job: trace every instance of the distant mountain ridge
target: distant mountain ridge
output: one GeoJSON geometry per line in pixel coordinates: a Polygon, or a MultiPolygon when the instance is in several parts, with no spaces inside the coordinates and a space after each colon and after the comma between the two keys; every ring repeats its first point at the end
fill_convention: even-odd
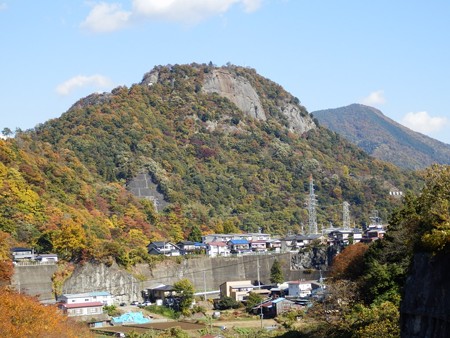
{"type": "Polygon", "coordinates": [[[332,109],[328,109],[312,112],[321,124],[331,130],[336,132],[374,157],[384,161],[390,162],[400,167],[408,169],[421,169],[436,163],[441,164],[450,164],[450,145],[441,142],[407,128],[385,116],[382,112],[374,108],[360,104],[353,104],[348,106],[332,109]]]}

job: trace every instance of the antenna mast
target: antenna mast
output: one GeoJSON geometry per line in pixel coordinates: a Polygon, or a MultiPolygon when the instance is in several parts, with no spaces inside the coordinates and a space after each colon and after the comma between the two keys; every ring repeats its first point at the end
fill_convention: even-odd
{"type": "Polygon", "coordinates": [[[309,220],[309,234],[317,234],[318,232],[316,209],[317,200],[314,191],[314,185],[312,175],[310,175],[310,187],[308,208],[309,220]]]}
{"type": "Polygon", "coordinates": [[[346,201],[344,201],[343,204],[343,227],[346,231],[347,230],[350,228],[350,220],[349,207],[349,203],[346,201]]]}

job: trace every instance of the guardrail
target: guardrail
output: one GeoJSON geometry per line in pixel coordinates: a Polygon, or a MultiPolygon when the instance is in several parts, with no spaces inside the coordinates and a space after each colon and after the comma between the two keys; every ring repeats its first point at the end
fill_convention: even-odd
{"type": "Polygon", "coordinates": [[[54,265],[58,262],[54,261],[43,261],[45,262],[37,261],[15,261],[12,263],[16,266],[28,266],[45,265],[54,265]]]}

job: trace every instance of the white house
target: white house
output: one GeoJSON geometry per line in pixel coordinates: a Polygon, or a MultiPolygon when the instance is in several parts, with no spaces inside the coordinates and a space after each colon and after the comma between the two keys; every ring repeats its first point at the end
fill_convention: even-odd
{"type": "Polygon", "coordinates": [[[226,242],[211,242],[207,244],[207,251],[206,249],[207,254],[211,257],[222,256],[229,256],[231,253],[229,248],[226,242]]]}
{"type": "Polygon", "coordinates": [[[312,281],[305,281],[299,280],[297,281],[291,281],[287,282],[288,286],[288,291],[289,297],[306,297],[310,295],[312,290],[312,281]]]}
{"type": "Polygon", "coordinates": [[[109,292],[88,292],[90,293],[68,294],[64,294],[58,297],[58,306],[63,312],[69,316],[97,316],[103,314],[103,307],[106,305],[112,305],[113,301],[112,296],[109,292]]]}
{"type": "Polygon", "coordinates": [[[113,305],[113,300],[112,296],[109,292],[105,292],[99,291],[101,292],[94,292],[74,294],[64,294],[58,297],[58,301],[63,304],[80,304],[100,302],[103,305],[113,305]]]}
{"type": "Polygon", "coordinates": [[[55,262],[55,264],[58,260],[58,258],[57,254],[40,254],[34,259],[37,261],[39,261],[43,263],[48,262],[55,262]]]}
{"type": "Polygon", "coordinates": [[[11,249],[11,253],[14,261],[27,260],[31,260],[35,258],[35,256],[34,249],[28,248],[19,247],[15,247],[11,249]]]}
{"type": "Polygon", "coordinates": [[[361,241],[362,237],[362,232],[360,229],[354,228],[356,229],[335,229],[328,234],[329,238],[334,242],[341,243],[347,245],[351,243],[356,243],[361,241]]]}

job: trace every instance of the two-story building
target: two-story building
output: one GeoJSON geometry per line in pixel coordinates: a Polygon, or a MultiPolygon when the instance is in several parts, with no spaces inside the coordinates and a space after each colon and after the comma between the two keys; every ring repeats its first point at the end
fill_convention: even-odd
{"type": "Polygon", "coordinates": [[[32,260],[36,257],[35,256],[34,249],[30,248],[19,247],[15,247],[11,249],[11,253],[13,258],[13,261],[32,260]]]}
{"type": "Polygon", "coordinates": [[[221,298],[226,297],[230,297],[236,301],[241,301],[247,298],[248,294],[256,288],[249,279],[244,281],[230,281],[222,283],[219,288],[220,290],[220,294],[221,298]]]}
{"type": "Polygon", "coordinates": [[[212,257],[223,256],[228,256],[232,253],[231,252],[226,242],[208,242],[206,252],[208,256],[212,257]]]}
{"type": "Polygon", "coordinates": [[[58,307],[66,314],[71,317],[74,316],[97,316],[103,314],[103,307],[106,305],[112,305],[113,302],[111,294],[108,292],[88,292],[90,293],[68,294],[64,294],[58,297],[58,307]]]}
{"type": "Polygon", "coordinates": [[[175,256],[179,256],[181,255],[180,248],[176,245],[170,242],[166,241],[155,241],[150,243],[147,247],[148,251],[149,254],[156,255],[175,256]]]}

